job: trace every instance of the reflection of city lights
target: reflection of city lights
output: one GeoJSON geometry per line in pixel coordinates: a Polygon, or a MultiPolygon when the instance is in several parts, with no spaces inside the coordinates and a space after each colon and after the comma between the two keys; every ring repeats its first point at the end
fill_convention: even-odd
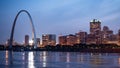
{"type": "Polygon", "coordinates": [[[21,63],[25,64],[25,53],[26,52],[23,52],[22,55],[22,59],[24,62],[21,63]]]}
{"type": "Polygon", "coordinates": [[[24,61],[25,57],[25,53],[22,53],[22,58],[24,61]]]}
{"type": "Polygon", "coordinates": [[[118,58],[118,64],[120,64],[120,58],[118,58]]]}
{"type": "Polygon", "coordinates": [[[46,56],[46,52],[43,52],[43,67],[46,67],[47,57],[46,56]]]}
{"type": "Polygon", "coordinates": [[[70,55],[71,54],[67,53],[67,61],[69,64],[70,60],[70,55]]]}
{"type": "Polygon", "coordinates": [[[8,51],[6,51],[6,57],[5,55],[6,61],[6,65],[8,65],[8,51]]]}
{"type": "Polygon", "coordinates": [[[35,68],[34,65],[34,57],[33,52],[29,52],[28,57],[28,68],[35,68]]]}
{"type": "MultiPolygon", "coordinates": [[[[67,52],[66,62],[69,63],[70,61],[70,54],[71,53],[67,52]]],[[[70,68],[70,66],[71,65],[67,64],[67,68],[70,68]]]]}
{"type": "Polygon", "coordinates": [[[8,59],[8,51],[6,51],[6,59],[8,59]]]}
{"type": "Polygon", "coordinates": [[[84,63],[84,58],[82,54],[79,58],[78,56],[78,60],[77,58],[78,61],[80,57],[80,63],[81,62],[82,63],[84,63]]]}

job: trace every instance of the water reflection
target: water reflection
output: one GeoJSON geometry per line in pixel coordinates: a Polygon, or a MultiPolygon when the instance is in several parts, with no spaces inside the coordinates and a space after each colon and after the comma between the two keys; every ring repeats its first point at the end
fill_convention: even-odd
{"type": "Polygon", "coordinates": [[[118,64],[120,67],[120,56],[118,59],[118,64]]]}
{"type": "Polygon", "coordinates": [[[28,68],[35,68],[34,63],[34,57],[33,52],[29,52],[28,55],[28,68]]]}
{"type": "MultiPolygon", "coordinates": [[[[37,51],[39,52],[31,52],[33,51],[29,52],[30,51],[26,52],[13,52],[12,57],[13,55],[13,64],[12,68],[15,68],[19,66],[21,68],[40,68],[44,67],[57,68],[117,68],[115,67],[119,68],[120,66],[120,55],[117,53],[87,53],[71,52],[49,52],[45,51],[41,52],[37,51]]],[[[9,64],[9,62],[10,56],[9,51],[0,51],[0,68],[5,68],[7,65],[7,68],[11,68],[9,64]]]]}
{"type": "Polygon", "coordinates": [[[70,66],[69,62],[70,64],[70,54],[71,53],[67,52],[66,61],[67,63],[66,67],[69,68],[70,66]]]}
{"type": "Polygon", "coordinates": [[[71,53],[67,52],[66,60],[69,64],[70,60],[70,54],[71,53]]]}
{"type": "Polygon", "coordinates": [[[77,55],[77,61],[81,63],[84,63],[84,58],[82,54],[81,55],[77,55]]]}
{"type": "Polygon", "coordinates": [[[5,54],[6,61],[6,65],[10,64],[9,63],[8,56],[8,51],[6,51],[5,54]]]}
{"type": "Polygon", "coordinates": [[[44,51],[43,54],[42,58],[43,60],[43,67],[46,67],[47,59],[46,51],[44,51]]]}

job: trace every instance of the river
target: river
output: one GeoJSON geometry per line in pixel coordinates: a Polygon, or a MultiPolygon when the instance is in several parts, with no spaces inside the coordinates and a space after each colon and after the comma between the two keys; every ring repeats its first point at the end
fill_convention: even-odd
{"type": "Polygon", "coordinates": [[[42,51],[38,51],[32,52],[34,51],[17,52],[12,52],[12,59],[10,56],[10,52],[8,51],[0,51],[0,68],[41,68],[45,67],[50,68],[119,68],[120,66],[120,53],[89,53],[73,52],[54,52],[42,51]],[[10,61],[11,59],[13,64],[10,64],[10,61]]]}

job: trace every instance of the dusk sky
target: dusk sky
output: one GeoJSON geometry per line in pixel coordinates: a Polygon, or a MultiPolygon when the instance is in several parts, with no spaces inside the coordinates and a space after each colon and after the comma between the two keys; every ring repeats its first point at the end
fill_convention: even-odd
{"type": "MultiPolygon", "coordinates": [[[[5,43],[6,40],[10,38],[10,35],[13,22],[16,15],[20,10],[26,10],[31,14],[34,24],[36,32],[36,36],[40,38],[41,38],[42,34],[56,34],[57,36],[62,34],[63,35],[73,34],[80,31],[81,30],[85,31],[89,33],[89,23],[93,18],[100,20],[102,24],[101,24],[103,28],[103,26],[107,26],[116,33],[117,33],[118,29],[120,29],[120,0],[0,0],[0,43],[5,43]]],[[[29,18],[26,13],[21,13],[16,23],[17,23],[15,28],[14,39],[19,42],[24,41],[24,35],[28,34],[28,35],[32,36],[32,31],[30,23],[29,18]]]]}

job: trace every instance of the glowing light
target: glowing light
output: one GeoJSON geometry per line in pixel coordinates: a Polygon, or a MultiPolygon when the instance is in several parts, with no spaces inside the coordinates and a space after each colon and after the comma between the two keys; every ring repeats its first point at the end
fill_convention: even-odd
{"type": "Polygon", "coordinates": [[[25,60],[25,53],[22,53],[22,60],[25,60]]]}
{"type": "Polygon", "coordinates": [[[67,60],[66,60],[69,64],[70,60],[70,55],[67,51],[67,60]]]}
{"type": "Polygon", "coordinates": [[[33,52],[29,52],[28,57],[28,68],[35,68],[34,65],[34,57],[33,52]]]}
{"type": "Polygon", "coordinates": [[[29,43],[31,46],[33,44],[33,40],[30,40],[29,43]]]}
{"type": "Polygon", "coordinates": [[[8,51],[6,51],[6,57],[5,55],[6,61],[6,65],[8,65],[8,51]]]}
{"type": "Polygon", "coordinates": [[[43,67],[46,67],[47,57],[46,56],[46,52],[43,52],[43,67]]]}

